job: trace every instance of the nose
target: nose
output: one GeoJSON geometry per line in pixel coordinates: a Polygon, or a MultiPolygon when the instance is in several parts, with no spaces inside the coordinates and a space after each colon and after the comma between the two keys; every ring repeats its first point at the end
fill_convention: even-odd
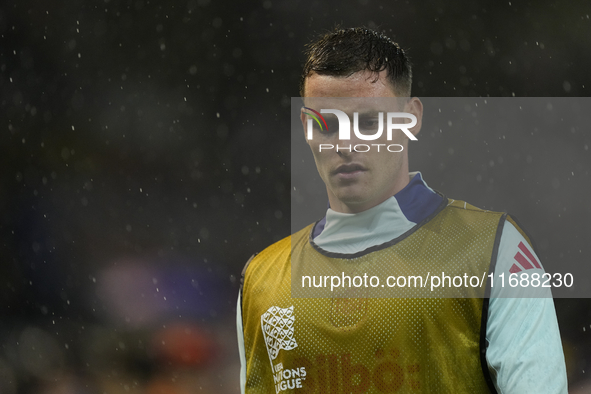
{"type": "Polygon", "coordinates": [[[355,132],[353,123],[351,123],[350,128],[349,139],[339,139],[339,133],[335,133],[337,136],[337,140],[335,144],[335,150],[341,157],[346,157],[358,154],[367,151],[365,147],[360,145],[367,145],[368,141],[363,140],[359,138],[355,132]]]}

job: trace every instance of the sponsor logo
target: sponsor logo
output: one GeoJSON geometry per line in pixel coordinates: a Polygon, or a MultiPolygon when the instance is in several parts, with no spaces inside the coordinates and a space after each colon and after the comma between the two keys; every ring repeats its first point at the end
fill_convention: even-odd
{"type": "Polygon", "coordinates": [[[511,273],[515,273],[520,272],[524,269],[527,270],[536,268],[540,269],[541,267],[539,263],[535,257],[522,241],[518,246],[519,250],[514,257],[518,264],[514,263],[509,270],[511,273]]]}
{"type": "Polygon", "coordinates": [[[399,361],[400,351],[396,349],[385,350],[379,348],[375,354],[375,364],[371,367],[363,364],[354,362],[350,353],[336,354],[319,354],[312,359],[304,357],[296,358],[296,362],[306,367],[308,373],[305,387],[301,390],[301,394],[362,394],[370,392],[387,393],[393,393],[410,390],[420,392],[421,386],[419,379],[421,369],[419,364],[404,365],[399,361]]]}

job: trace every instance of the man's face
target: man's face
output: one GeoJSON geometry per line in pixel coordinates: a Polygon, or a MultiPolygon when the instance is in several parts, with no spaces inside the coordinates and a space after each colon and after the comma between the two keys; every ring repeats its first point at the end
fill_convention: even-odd
{"type": "MultiPolygon", "coordinates": [[[[351,140],[339,140],[338,127],[329,124],[329,128],[332,132],[322,133],[315,129],[313,138],[307,141],[313,153],[318,172],[326,185],[331,208],[337,212],[352,213],[361,212],[379,204],[399,191],[408,183],[408,158],[407,153],[408,139],[401,130],[393,130],[392,140],[387,140],[385,113],[390,112],[407,112],[417,116],[417,125],[409,130],[416,135],[420,129],[422,113],[422,105],[417,98],[396,100],[396,96],[383,71],[376,80],[376,74],[364,70],[348,77],[337,77],[313,74],[305,80],[305,106],[316,110],[332,108],[344,111],[348,115],[351,122],[351,140]],[[359,125],[361,130],[364,124],[368,124],[367,130],[373,130],[365,134],[373,134],[377,129],[377,111],[384,112],[384,130],[380,138],[370,141],[359,139],[353,131],[353,112],[359,112],[359,125]],[[370,145],[371,149],[367,152],[358,152],[346,150],[326,149],[320,150],[320,144],[345,146],[361,144],[370,145]],[[403,147],[402,152],[389,152],[386,147],[397,143],[403,147]],[[370,144],[384,144],[379,150],[370,144]],[[335,98],[355,98],[361,99],[336,99],[335,98]]],[[[303,112],[310,112],[303,109],[301,115],[302,123],[306,131],[308,116],[303,112]]],[[[336,119],[335,115],[324,115],[329,119],[336,119]]],[[[399,118],[396,123],[404,123],[399,118]]]]}

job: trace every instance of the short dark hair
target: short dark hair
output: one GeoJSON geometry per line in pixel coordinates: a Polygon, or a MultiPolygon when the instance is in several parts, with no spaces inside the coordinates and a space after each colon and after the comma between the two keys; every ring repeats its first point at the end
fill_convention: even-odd
{"type": "Polygon", "coordinates": [[[387,69],[388,79],[397,95],[410,97],[412,77],[411,64],[409,59],[399,45],[386,36],[368,28],[359,27],[346,29],[337,29],[321,36],[316,40],[307,45],[305,51],[306,59],[300,81],[300,93],[303,98],[305,94],[305,80],[312,72],[321,75],[340,76],[347,77],[357,72],[366,70],[377,73],[387,69]]]}

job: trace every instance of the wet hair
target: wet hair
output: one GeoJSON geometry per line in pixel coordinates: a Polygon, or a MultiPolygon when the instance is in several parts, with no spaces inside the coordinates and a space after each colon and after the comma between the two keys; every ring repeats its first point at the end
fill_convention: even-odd
{"type": "Polygon", "coordinates": [[[392,86],[395,93],[399,96],[410,97],[412,77],[411,64],[409,59],[399,45],[386,36],[368,28],[358,28],[338,29],[320,36],[314,41],[307,45],[305,51],[306,59],[300,81],[300,96],[305,97],[305,79],[313,73],[332,76],[347,77],[357,72],[365,70],[376,73],[376,82],[378,78],[377,73],[387,69],[387,77],[392,86]]]}

